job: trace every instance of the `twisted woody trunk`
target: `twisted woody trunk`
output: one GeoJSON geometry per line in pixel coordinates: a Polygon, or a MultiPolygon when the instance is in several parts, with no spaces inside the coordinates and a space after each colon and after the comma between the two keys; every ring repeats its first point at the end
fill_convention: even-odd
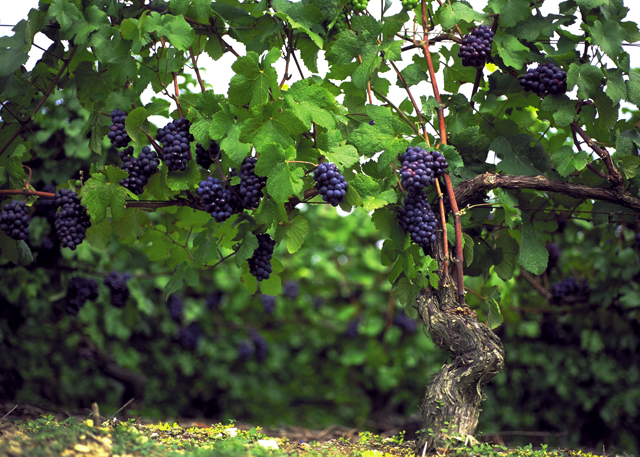
{"type": "Polygon", "coordinates": [[[452,353],[452,357],[433,378],[420,405],[422,424],[426,432],[421,434],[416,450],[417,456],[436,451],[438,444],[446,436],[451,434],[468,436],[473,435],[477,425],[480,411],[480,404],[484,397],[482,387],[502,371],[504,364],[504,351],[501,341],[485,324],[478,322],[476,313],[465,304],[460,305],[456,298],[456,287],[446,267],[442,236],[434,247],[441,274],[440,287],[436,290],[422,290],[417,299],[416,304],[420,316],[424,322],[433,341],[437,346],[452,353]]]}

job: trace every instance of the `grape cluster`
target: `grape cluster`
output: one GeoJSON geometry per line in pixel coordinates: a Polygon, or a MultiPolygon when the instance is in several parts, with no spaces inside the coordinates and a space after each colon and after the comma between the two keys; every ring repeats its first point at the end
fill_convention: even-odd
{"type": "Polygon", "coordinates": [[[171,122],[161,129],[157,131],[156,139],[163,144],[163,154],[162,159],[165,163],[170,171],[184,171],[191,156],[190,147],[190,142],[194,140],[193,135],[188,132],[191,124],[186,118],[182,117],[171,122]]]}
{"type": "Polygon", "coordinates": [[[535,68],[528,69],[525,75],[521,78],[520,83],[526,91],[531,91],[540,96],[544,96],[548,93],[555,94],[561,94],[566,92],[567,88],[566,77],[566,72],[562,70],[554,64],[550,63],[544,63],[535,68]]]}
{"type": "Polygon", "coordinates": [[[198,348],[200,340],[201,334],[201,330],[197,322],[192,322],[185,327],[180,328],[178,337],[180,345],[184,350],[193,352],[198,348]]]}
{"type": "Polygon", "coordinates": [[[255,348],[255,352],[256,360],[260,363],[264,362],[268,354],[268,344],[264,338],[259,332],[254,329],[250,329],[249,334],[250,338],[253,343],[255,348]]]}
{"type": "Polygon", "coordinates": [[[110,127],[110,131],[107,135],[111,142],[114,147],[119,148],[126,147],[131,140],[126,131],[125,126],[125,120],[128,114],[116,108],[115,108],[110,115],[112,119],[112,126],[110,127]]]}
{"type": "Polygon", "coordinates": [[[546,248],[549,254],[549,258],[548,262],[547,271],[552,269],[557,263],[561,255],[561,248],[557,245],[551,242],[546,245],[546,248]]]}
{"type": "Polygon", "coordinates": [[[114,307],[121,308],[125,306],[130,294],[127,284],[127,282],[133,277],[129,272],[121,274],[114,270],[106,275],[103,281],[104,285],[111,291],[111,303],[114,307]]]}
{"type": "Polygon", "coordinates": [[[412,241],[424,249],[428,249],[431,243],[436,242],[436,235],[437,221],[435,215],[428,202],[426,194],[420,190],[416,192],[411,192],[405,197],[404,204],[398,213],[398,217],[401,227],[410,233],[412,241]]]}
{"type": "Polygon", "coordinates": [[[468,66],[479,67],[483,66],[491,52],[491,47],[494,35],[494,33],[488,25],[482,25],[471,30],[470,34],[463,37],[458,57],[462,58],[462,66],[468,66]]]}
{"type": "Polygon", "coordinates": [[[408,191],[419,191],[426,187],[435,184],[435,179],[445,174],[446,169],[449,165],[443,155],[437,151],[427,151],[418,147],[408,147],[405,153],[400,156],[401,168],[400,172],[403,188],[408,191]]]}
{"type": "Polygon", "coordinates": [[[579,281],[572,277],[570,277],[562,280],[553,284],[550,289],[552,296],[555,300],[559,300],[563,299],[566,295],[578,294],[583,293],[588,291],[588,285],[586,279],[579,281]]]}
{"type": "Polygon", "coordinates": [[[403,311],[395,316],[392,323],[404,331],[404,333],[410,334],[414,334],[417,330],[417,326],[416,321],[407,316],[403,311]]]}
{"type": "Polygon", "coordinates": [[[223,294],[221,291],[214,291],[208,295],[205,300],[207,309],[210,310],[217,310],[220,306],[222,300],[223,294]]]}
{"type": "Polygon", "coordinates": [[[253,346],[250,341],[246,340],[244,340],[239,343],[238,348],[238,352],[241,359],[245,361],[247,360],[254,354],[255,350],[253,346]]]}
{"type": "Polygon", "coordinates": [[[286,281],[283,285],[283,289],[284,295],[293,300],[297,299],[297,298],[299,294],[299,287],[297,282],[293,281],[286,281]]]}
{"type": "Polygon", "coordinates": [[[368,5],[368,0],[350,0],[351,8],[353,11],[357,12],[361,12],[365,11],[368,5]]]}
{"type": "Polygon", "coordinates": [[[343,31],[345,30],[349,30],[349,27],[346,10],[343,9],[338,12],[338,15],[334,24],[334,28],[338,33],[343,31]]]}
{"type": "Polygon", "coordinates": [[[119,167],[128,172],[130,176],[119,181],[120,185],[130,190],[133,194],[138,195],[144,193],[144,187],[148,182],[149,177],[157,172],[159,164],[159,160],[155,151],[153,151],[147,146],[142,148],[142,151],[137,158],[133,157],[133,147],[129,147],[118,153],[119,158],[124,162],[119,167]]]}
{"type": "Polygon", "coordinates": [[[0,228],[11,238],[17,240],[28,240],[29,230],[30,218],[24,201],[11,200],[13,201],[9,204],[5,204],[1,213],[0,214],[0,228]]]}
{"type": "Polygon", "coordinates": [[[359,318],[354,318],[356,319],[353,319],[348,323],[347,328],[345,331],[345,335],[349,338],[356,338],[359,334],[359,325],[360,321],[359,318]]]}
{"type": "Polygon", "coordinates": [[[167,300],[167,304],[169,315],[171,319],[177,322],[181,322],[183,317],[183,308],[184,306],[182,298],[176,294],[171,294],[167,300]]]}
{"type": "Polygon", "coordinates": [[[222,222],[227,219],[232,215],[242,211],[239,199],[233,191],[229,189],[217,178],[209,177],[205,181],[201,181],[196,192],[201,197],[205,211],[211,215],[217,222],[222,222]]]}
{"type": "Polygon", "coordinates": [[[345,200],[346,192],[348,188],[348,184],[343,176],[338,170],[334,163],[326,163],[320,164],[314,173],[314,179],[316,183],[315,187],[325,202],[328,202],[335,207],[345,200]]]}
{"type": "Polygon", "coordinates": [[[90,220],[85,206],[81,205],[77,194],[70,189],[62,188],[55,194],[56,205],[61,209],[55,216],[54,226],[62,247],[67,247],[74,251],[78,245],[81,244],[85,237],[86,231],[91,225],[90,220]]]}
{"type": "Polygon", "coordinates": [[[407,10],[413,10],[420,2],[420,0],[402,0],[401,3],[404,9],[407,10]]]}
{"type": "Polygon", "coordinates": [[[275,297],[270,295],[262,294],[261,296],[261,300],[263,307],[264,312],[267,314],[271,314],[275,311],[276,305],[276,299],[275,297]]]}
{"type": "Polygon", "coordinates": [[[209,168],[213,162],[212,158],[216,156],[219,153],[220,149],[219,145],[213,140],[210,140],[210,144],[208,149],[206,149],[199,143],[196,144],[195,152],[196,154],[196,163],[206,169],[210,169],[209,168]]]}
{"type": "Polygon", "coordinates": [[[259,246],[253,253],[252,257],[248,261],[251,274],[259,281],[269,278],[272,271],[271,264],[271,257],[272,257],[275,245],[275,241],[266,233],[257,235],[259,246]]]}
{"type": "Polygon", "coordinates": [[[247,209],[255,208],[259,205],[262,195],[262,190],[266,184],[266,177],[260,177],[255,174],[255,166],[258,160],[254,157],[246,157],[243,161],[240,171],[240,185],[239,192],[242,199],[242,206],[247,209]]]}
{"type": "Polygon", "coordinates": [[[313,305],[314,309],[320,309],[325,303],[325,299],[321,297],[316,297],[314,300],[313,305]]]}
{"type": "Polygon", "coordinates": [[[68,283],[67,290],[67,300],[68,304],[67,308],[67,312],[72,315],[77,315],[79,311],[85,304],[87,300],[94,300],[98,298],[99,292],[98,285],[96,281],[86,278],[77,276],[71,278],[68,283]]]}

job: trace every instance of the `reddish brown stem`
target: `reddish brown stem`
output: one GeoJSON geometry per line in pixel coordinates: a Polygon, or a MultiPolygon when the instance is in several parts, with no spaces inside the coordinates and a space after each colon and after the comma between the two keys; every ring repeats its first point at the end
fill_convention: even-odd
{"type": "Polygon", "coordinates": [[[0,195],[18,195],[35,196],[47,198],[55,198],[55,194],[53,193],[44,192],[27,190],[27,189],[4,189],[0,191],[0,195]]]}
{"type": "Polygon", "coordinates": [[[479,87],[479,84],[482,78],[483,70],[483,68],[477,68],[476,70],[476,74],[474,82],[474,86],[471,94],[470,101],[470,105],[473,110],[474,107],[474,103],[473,98],[475,94],[476,94],[479,87]]]}
{"type": "Polygon", "coordinates": [[[620,187],[623,186],[623,179],[613,163],[612,159],[608,152],[599,147],[577,123],[574,121],[570,124],[572,128],[586,143],[604,162],[610,174],[609,180],[615,185],[620,187]]]}
{"type": "Polygon", "coordinates": [[[448,248],[447,236],[446,217],[443,200],[443,196],[438,179],[436,178],[435,182],[438,195],[439,206],[440,210],[441,221],[443,233],[444,258],[445,256],[443,272],[448,270],[449,251],[448,248]]]}
{"type": "Polygon", "coordinates": [[[203,80],[202,80],[193,51],[193,47],[190,47],[189,52],[190,50],[190,55],[194,70],[196,74],[201,90],[202,93],[205,93],[206,91],[203,80]]]}
{"type": "Polygon", "coordinates": [[[175,96],[175,101],[177,106],[178,112],[179,117],[182,117],[182,112],[179,100],[179,95],[180,95],[179,91],[179,87],[176,73],[173,73],[174,84],[175,96]]]}
{"type": "Polygon", "coordinates": [[[402,76],[400,72],[393,62],[389,60],[389,62],[395,71],[399,79],[403,85],[417,114],[420,123],[423,129],[423,135],[426,142],[430,148],[430,143],[428,137],[426,129],[426,125],[423,120],[420,109],[419,109],[415,100],[410,90],[408,85],[402,76]]]}

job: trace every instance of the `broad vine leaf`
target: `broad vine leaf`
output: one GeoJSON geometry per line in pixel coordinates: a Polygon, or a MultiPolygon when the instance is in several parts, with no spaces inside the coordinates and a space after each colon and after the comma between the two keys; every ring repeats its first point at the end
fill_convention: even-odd
{"type": "Polygon", "coordinates": [[[91,178],[86,181],[82,189],[82,202],[87,208],[87,210],[93,221],[99,223],[103,221],[107,214],[107,208],[111,208],[111,215],[114,222],[125,216],[125,200],[128,195],[127,190],[118,182],[129,174],[112,166],[107,166],[106,169],[107,174],[97,173],[92,173],[91,178]]]}
{"type": "Polygon", "coordinates": [[[529,223],[524,222],[520,234],[520,251],[518,257],[519,264],[528,271],[537,275],[542,274],[546,269],[548,261],[549,253],[545,247],[541,234],[529,223]]]}
{"type": "Polygon", "coordinates": [[[284,238],[286,242],[288,253],[293,254],[299,250],[304,242],[304,238],[309,232],[309,223],[302,215],[297,215],[290,223],[285,226],[284,233],[284,238]]]}
{"type": "Polygon", "coordinates": [[[496,138],[490,145],[490,149],[496,152],[501,161],[497,166],[497,169],[508,174],[533,176],[543,174],[550,169],[550,163],[542,145],[535,140],[534,138],[524,134],[514,136],[496,138]]]}
{"type": "Polygon", "coordinates": [[[284,203],[290,195],[295,194],[302,191],[303,183],[301,180],[305,171],[301,168],[292,168],[286,161],[295,157],[296,152],[294,148],[290,147],[286,150],[282,148],[279,144],[271,144],[263,149],[263,152],[258,159],[255,169],[257,175],[267,177],[267,191],[277,202],[284,203]]]}

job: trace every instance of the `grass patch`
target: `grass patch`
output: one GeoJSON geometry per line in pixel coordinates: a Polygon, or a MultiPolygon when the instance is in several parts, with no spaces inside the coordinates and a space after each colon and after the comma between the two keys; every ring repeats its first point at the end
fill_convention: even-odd
{"type": "MultiPolygon", "coordinates": [[[[357,439],[340,438],[321,442],[293,442],[285,438],[266,436],[259,427],[241,431],[232,424],[215,424],[210,427],[181,427],[177,424],[161,423],[150,425],[143,425],[133,419],[125,422],[105,423],[96,428],[90,419],[80,422],[72,418],[59,422],[51,415],[46,415],[36,420],[12,423],[0,423],[0,457],[47,457],[52,456],[75,457],[85,456],[106,457],[171,457],[175,456],[216,457],[267,457],[297,456],[304,457],[408,457],[416,454],[415,443],[405,442],[403,434],[387,438],[368,432],[361,433],[357,439]]],[[[567,450],[550,450],[545,447],[535,451],[531,446],[513,449],[450,436],[438,450],[438,455],[483,456],[552,457],[593,457],[593,454],[567,450]]]]}

